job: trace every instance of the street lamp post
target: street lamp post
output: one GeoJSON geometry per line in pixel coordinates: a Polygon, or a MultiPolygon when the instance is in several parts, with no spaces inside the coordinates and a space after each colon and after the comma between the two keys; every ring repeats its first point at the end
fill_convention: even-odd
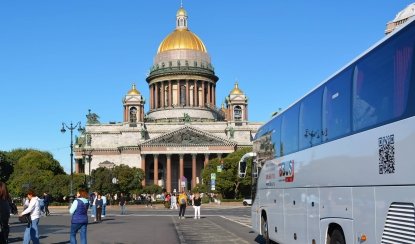
{"type": "Polygon", "coordinates": [[[84,182],[87,183],[88,190],[90,189],[91,185],[91,167],[92,155],[93,149],[89,149],[91,150],[84,150],[82,154],[84,162],[85,162],[86,157],[88,157],[88,182],[84,182]]]}
{"type": "Polygon", "coordinates": [[[78,129],[78,132],[83,132],[84,129],[82,128],[81,123],[81,122],[76,123],[78,124],[73,125],[72,121],[69,126],[65,123],[62,123],[61,133],[65,133],[67,128],[70,132],[71,137],[70,146],[70,159],[71,173],[70,186],[70,190],[69,203],[72,204],[74,198],[73,189],[73,130],[78,129]]]}

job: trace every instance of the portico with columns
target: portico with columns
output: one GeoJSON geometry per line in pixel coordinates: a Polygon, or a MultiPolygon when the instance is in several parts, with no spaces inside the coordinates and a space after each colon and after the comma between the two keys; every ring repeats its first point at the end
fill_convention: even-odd
{"type": "Polygon", "coordinates": [[[202,170],[207,164],[210,159],[217,158],[221,158],[226,155],[235,151],[235,143],[199,130],[186,124],[185,126],[176,130],[145,142],[140,145],[141,149],[141,162],[142,168],[145,172],[146,178],[142,185],[156,184],[164,187],[168,192],[179,191],[183,189],[180,185],[180,182],[186,179],[185,189],[189,190],[193,188],[197,185],[197,178],[201,184],[201,174],[202,170]]]}

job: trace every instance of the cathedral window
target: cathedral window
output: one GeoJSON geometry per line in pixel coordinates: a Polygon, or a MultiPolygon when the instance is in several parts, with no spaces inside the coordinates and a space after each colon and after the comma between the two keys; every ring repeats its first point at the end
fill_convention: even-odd
{"type": "Polygon", "coordinates": [[[234,109],[234,120],[238,121],[242,120],[242,110],[240,106],[235,106],[234,109]]]}

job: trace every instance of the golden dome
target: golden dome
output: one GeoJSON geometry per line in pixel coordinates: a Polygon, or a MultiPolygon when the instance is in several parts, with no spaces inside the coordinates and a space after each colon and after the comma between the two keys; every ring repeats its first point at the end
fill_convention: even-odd
{"type": "Polygon", "coordinates": [[[176,29],[162,41],[158,49],[158,53],[171,50],[176,50],[187,49],[199,51],[207,53],[207,50],[205,46],[199,37],[187,29],[176,29]]]}
{"type": "Polygon", "coordinates": [[[240,90],[238,86],[238,82],[236,82],[234,87],[232,91],[229,93],[232,95],[242,95],[244,94],[242,90],[240,90]]]}
{"type": "Polygon", "coordinates": [[[183,7],[180,7],[180,8],[177,12],[176,16],[187,16],[187,13],[183,7]]]}
{"type": "Polygon", "coordinates": [[[134,85],[133,83],[132,88],[127,94],[128,95],[140,95],[140,93],[136,88],[135,83],[134,85]]]}

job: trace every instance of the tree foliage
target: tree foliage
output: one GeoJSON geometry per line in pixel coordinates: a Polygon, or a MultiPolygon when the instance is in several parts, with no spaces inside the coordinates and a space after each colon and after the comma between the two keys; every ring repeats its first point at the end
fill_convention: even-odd
{"type": "Polygon", "coordinates": [[[92,171],[91,175],[93,180],[92,189],[99,192],[104,194],[109,193],[113,194],[119,192],[127,193],[131,193],[136,191],[141,188],[141,182],[144,178],[144,170],[134,167],[132,168],[126,165],[120,165],[113,168],[114,169],[102,168],[98,168],[92,171]],[[114,185],[113,181],[114,177],[116,179],[116,183],[114,185]]]}
{"type": "MultiPolygon", "coordinates": [[[[214,173],[216,174],[216,179],[215,192],[220,193],[225,198],[239,198],[249,194],[250,190],[251,181],[250,177],[240,178],[238,176],[238,163],[241,157],[246,153],[253,150],[250,148],[244,148],[236,151],[230,154],[226,157],[221,160],[217,158],[210,160],[207,166],[203,171],[202,175],[203,181],[209,191],[211,188],[211,174],[214,173]],[[217,171],[218,166],[222,166],[222,171],[220,172],[217,171]]],[[[250,164],[248,164],[247,171],[247,175],[250,175],[250,164]]]]}
{"type": "Polygon", "coordinates": [[[5,182],[7,182],[11,175],[13,171],[13,162],[10,158],[6,152],[0,151],[0,181],[5,182]]]}
{"type": "Polygon", "coordinates": [[[163,190],[162,187],[154,184],[153,185],[149,185],[144,187],[143,192],[143,193],[156,194],[161,194],[163,190]]]}
{"type": "Polygon", "coordinates": [[[50,191],[56,186],[53,180],[56,175],[66,175],[62,167],[57,160],[56,161],[49,152],[44,152],[32,149],[18,149],[8,153],[8,157],[13,165],[13,172],[10,176],[8,183],[10,192],[14,195],[23,196],[29,187],[39,194],[43,192],[50,191]]]}

